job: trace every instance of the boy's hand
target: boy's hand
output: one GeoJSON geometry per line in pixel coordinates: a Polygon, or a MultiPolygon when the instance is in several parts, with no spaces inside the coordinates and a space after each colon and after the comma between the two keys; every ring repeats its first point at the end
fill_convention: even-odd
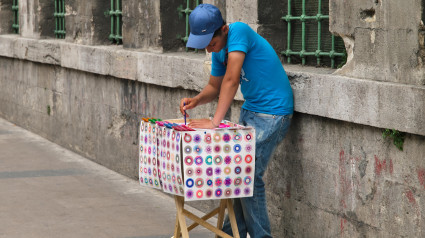
{"type": "MultiPolygon", "coordinates": [[[[194,108],[198,105],[198,100],[194,98],[183,98],[180,103],[180,110],[183,116],[185,115],[185,110],[188,110],[194,108]]],[[[189,117],[189,113],[188,115],[186,111],[186,117],[189,117]]]]}
{"type": "Polygon", "coordinates": [[[189,127],[194,128],[207,129],[211,129],[218,128],[213,124],[212,120],[208,119],[192,119],[188,125],[189,127]]]}

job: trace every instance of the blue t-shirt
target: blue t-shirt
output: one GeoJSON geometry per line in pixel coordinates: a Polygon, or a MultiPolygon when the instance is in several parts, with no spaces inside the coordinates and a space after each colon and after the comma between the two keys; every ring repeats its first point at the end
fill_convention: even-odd
{"type": "Polygon", "coordinates": [[[285,115],[293,113],[293,93],[286,73],[277,55],[271,45],[262,37],[250,28],[247,24],[240,22],[236,22],[229,25],[228,37],[226,46],[218,53],[212,52],[212,66],[211,75],[216,76],[222,76],[226,73],[227,57],[228,52],[237,51],[241,51],[245,53],[245,57],[240,76],[241,91],[244,97],[245,101],[242,108],[256,112],[277,115],[285,115]]]}

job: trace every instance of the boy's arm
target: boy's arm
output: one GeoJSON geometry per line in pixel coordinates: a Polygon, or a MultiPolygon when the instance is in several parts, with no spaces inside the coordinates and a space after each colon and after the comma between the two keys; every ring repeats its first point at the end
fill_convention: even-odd
{"type": "Polygon", "coordinates": [[[198,101],[198,105],[200,105],[208,103],[216,99],[220,92],[220,89],[222,82],[224,76],[218,77],[210,75],[210,78],[208,83],[200,93],[196,96],[195,97],[198,101]]]}
{"type": "Polygon", "coordinates": [[[213,128],[218,126],[223,119],[233,100],[239,87],[240,75],[245,56],[245,53],[240,51],[233,51],[228,54],[228,62],[226,72],[222,81],[219,93],[219,99],[216,111],[214,117],[211,121],[194,121],[188,125],[197,128],[213,128]]]}
{"type": "MultiPolygon", "coordinates": [[[[183,98],[180,103],[180,110],[183,115],[184,115],[184,111],[190,109],[194,108],[197,106],[210,102],[216,98],[219,94],[222,81],[224,76],[217,77],[215,76],[210,75],[210,78],[208,83],[204,88],[198,95],[193,98],[183,98]]],[[[189,116],[188,114],[185,115],[189,116]]]]}

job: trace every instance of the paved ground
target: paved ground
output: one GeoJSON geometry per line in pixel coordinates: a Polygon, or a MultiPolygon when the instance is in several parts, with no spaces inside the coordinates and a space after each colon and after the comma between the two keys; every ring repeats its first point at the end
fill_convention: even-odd
{"type": "MultiPolygon", "coordinates": [[[[58,237],[62,238],[71,237],[84,237],[97,238],[101,237],[134,238],[163,238],[170,237],[173,233],[175,218],[174,200],[170,197],[157,190],[141,187],[138,182],[118,174],[4,120],[0,118],[0,237],[14,238],[25,237],[58,237]]],[[[191,238],[215,237],[204,228],[197,228],[190,233],[191,238]]],[[[203,215],[199,211],[189,208],[194,214],[203,215]]]]}

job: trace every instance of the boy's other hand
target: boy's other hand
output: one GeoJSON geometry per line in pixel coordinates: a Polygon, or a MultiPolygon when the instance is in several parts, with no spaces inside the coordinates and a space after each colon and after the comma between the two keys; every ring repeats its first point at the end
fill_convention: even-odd
{"type": "Polygon", "coordinates": [[[188,126],[192,128],[207,129],[212,129],[217,127],[213,125],[212,120],[208,119],[192,119],[188,125],[188,126]]]}
{"type": "MultiPolygon", "coordinates": [[[[185,110],[188,110],[196,107],[198,103],[198,100],[194,98],[183,98],[180,103],[180,110],[183,116],[185,115],[185,110]]],[[[189,117],[189,113],[188,115],[186,111],[186,117],[189,117]]]]}

